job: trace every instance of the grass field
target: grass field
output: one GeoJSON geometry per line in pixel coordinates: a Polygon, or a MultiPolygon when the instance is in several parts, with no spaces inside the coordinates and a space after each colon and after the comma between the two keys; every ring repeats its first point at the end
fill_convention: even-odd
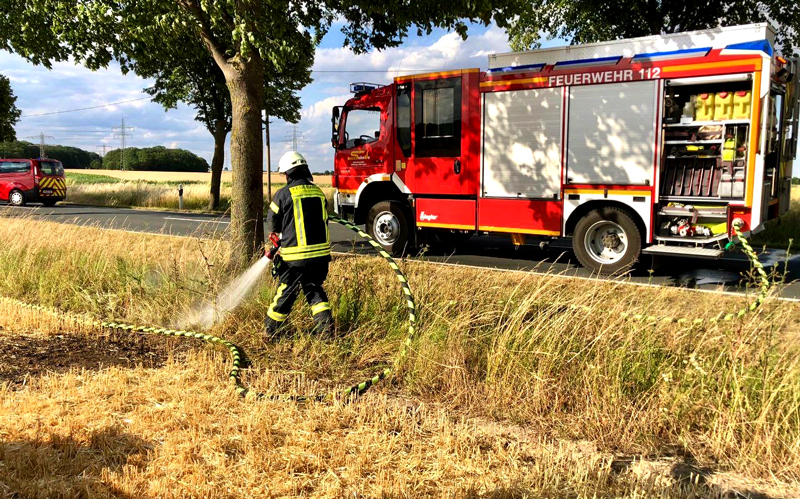
{"type": "Polygon", "coordinates": [[[791,196],[790,210],[779,219],[768,223],[764,231],[754,236],[753,240],[753,244],[785,248],[789,245],[789,240],[793,239],[794,248],[796,253],[797,244],[800,244],[800,186],[792,186],[791,196]]]}
{"type": "MultiPolygon", "coordinates": [[[[757,490],[771,497],[796,497],[800,492],[800,305],[770,300],[760,311],[730,323],[698,325],[662,323],[643,324],[621,318],[621,310],[705,319],[744,306],[747,298],[543,276],[460,269],[408,262],[402,264],[419,304],[420,331],[397,375],[354,404],[298,404],[238,400],[226,383],[227,355],[202,346],[187,352],[137,342],[140,355],[160,358],[148,368],[108,367],[56,373],[0,385],[0,482],[26,497],[115,495],[123,497],[342,497],[718,497],[727,488],[757,490]],[[558,304],[588,304],[590,312],[574,312],[558,304]]],[[[225,271],[226,248],[223,242],[141,235],[10,218],[0,223],[0,283],[4,294],[35,303],[122,320],[169,325],[231,278],[225,271]]],[[[260,391],[315,393],[360,381],[393,362],[405,335],[405,304],[392,273],[381,259],[350,256],[335,258],[327,284],[339,331],[334,339],[312,337],[309,306],[298,303],[290,318],[294,336],[266,343],[259,332],[275,286],[266,276],[251,299],[209,331],[240,344],[255,362],[244,381],[260,391]]],[[[54,339],[83,334],[89,346],[101,340],[94,331],[75,332],[46,317],[5,305],[0,312],[0,337],[15,341],[26,334],[54,339]]],[[[125,343],[124,336],[102,340],[125,343]]]]}
{"type": "MultiPolygon", "coordinates": [[[[67,201],[76,204],[123,207],[136,207],[158,209],[179,209],[178,184],[184,184],[184,210],[204,211],[208,208],[210,185],[208,178],[211,174],[199,173],[115,171],[110,170],[68,170],[66,174],[68,190],[67,201]]],[[[223,180],[220,191],[220,207],[218,211],[227,211],[230,206],[231,191],[230,172],[223,172],[223,180]]],[[[332,192],[329,175],[315,179],[328,195],[332,192]]],[[[286,179],[281,175],[273,174],[273,193],[284,184],[286,179]]]]}
{"type": "MultiPolygon", "coordinates": [[[[210,173],[192,172],[158,172],[136,171],[108,170],[68,170],[66,172],[68,176],[75,174],[86,176],[92,175],[129,181],[169,182],[174,183],[186,182],[203,183],[210,183],[210,173]]],[[[330,186],[331,181],[330,176],[315,175],[315,180],[318,185],[325,186],[330,186]]],[[[222,182],[232,183],[232,172],[225,170],[222,174],[222,182]]],[[[283,175],[276,173],[272,173],[272,183],[285,183],[283,175]]],[[[266,183],[266,174],[264,174],[264,183],[266,183]]]]}

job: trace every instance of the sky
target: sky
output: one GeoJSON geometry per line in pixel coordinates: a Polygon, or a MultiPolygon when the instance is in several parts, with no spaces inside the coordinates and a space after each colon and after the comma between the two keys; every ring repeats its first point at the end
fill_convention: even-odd
{"type": "MultiPolygon", "coordinates": [[[[40,132],[48,136],[47,143],[75,146],[102,154],[104,144],[108,150],[120,147],[120,141],[112,127],[120,127],[124,118],[126,126],[134,127],[127,141],[128,146],[145,147],[159,145],[190,150],[210,162],[213,152],[213,139],[202,124],[194,120],[195,112],[189,106],[179,105],[177,109],[165,111],[161,105],[151,102],[142,90],[153,83],[130,73],[124,76],[116,65],[94,72],[70,62],[54,63],[52,71],[32,65],[17,55],[0,50],[0,72],[9,78],[23,116],[16,129],[18,139],[38,143],[40,132]],[[44,114],[134,100],[126,103],[81,111],[52,114],[44,114]]],[[[330,145],[330,120],[332,106],[344,104],[349,97],[349,83],[359,81],[387,84],[397,75],[422,72],[468,68],[487,69],[487,54],[510,51],[505,31],[495,26],[472,26],[465,42],[457,34],[438,30],[427,36],[410,36],[401,47],[358,55],[343,47],[343,35],[335,24],[317,50],[312,74],[314,81],[299,93],[302,105],[301,120],[297,130],[303,135],[298,150],[306,156],[313,171],[333,170],[333,151],[330,145]]],[[[292,124],[273,119],[271,130],[273,171],[282,153],[291,150],[292,124]]],[[[229,150],[226,150],[226,166],[230,165],[229,150]]]]}

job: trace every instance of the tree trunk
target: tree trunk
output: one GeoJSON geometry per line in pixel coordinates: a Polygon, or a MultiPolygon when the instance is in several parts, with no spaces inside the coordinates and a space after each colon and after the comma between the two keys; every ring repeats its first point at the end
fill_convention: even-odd
{"type": "Polygon", "coordinates": [[[226,72],[227,85],[230,93],[232,106],[231,159],[233,180],[231,210],[231,267],[236,268],[245,268],[262,248],[264,236],[263,213],[263,175],[262,171],[263,151],[263,143],[261,139],[261,107],[263,103],[263,62],[254,55],[248,62],[241,62],[234,68],[226,72]]]}
{"type": "Polygon", "coordinates": [[[224,150],[227,133],[224,124],[217,123],[217,127],[214,133],[214,152],[211,164],[211,176],[210,199],[208,207],[209,210],[215,210],[219,208],[220,202],[221,175],[224,164],[224,150]]]}

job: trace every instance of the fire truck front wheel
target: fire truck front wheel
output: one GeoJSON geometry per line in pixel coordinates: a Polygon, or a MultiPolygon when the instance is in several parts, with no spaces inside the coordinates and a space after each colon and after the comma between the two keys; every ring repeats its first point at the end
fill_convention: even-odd
{"type": "Polygon", "coordinates": [[[367,215],[366,226],[368,234],[380,244],[386,251],[395,256],[401,255],[408,245],[410,232],[409,217],[403,203],[396,201],[381,201],[372,206],[367,215]]]}
{"type": "Polygon", "coordinates": [[[616,274],[626,271],[635,264],[638,259],[641,249],[641,236],[639,230],[630,215],[621,209],[610,207],[605,207],[587,213],[576,225],[573,237],[573,249],[577,258],[582,265],[591,271],[606,274],[616,274]]]}

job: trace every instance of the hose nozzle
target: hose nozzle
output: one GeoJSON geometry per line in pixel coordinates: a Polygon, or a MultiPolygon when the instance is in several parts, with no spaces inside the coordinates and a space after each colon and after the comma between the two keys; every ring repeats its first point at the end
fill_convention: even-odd
{"type": "Polygon", "coordinates": [[[268,241],[265,245],[264,250],[264,255],[270,260],[274,260],[274,258],[280,248],[280,236],[274,232],[269,235],[268,241]]]}

